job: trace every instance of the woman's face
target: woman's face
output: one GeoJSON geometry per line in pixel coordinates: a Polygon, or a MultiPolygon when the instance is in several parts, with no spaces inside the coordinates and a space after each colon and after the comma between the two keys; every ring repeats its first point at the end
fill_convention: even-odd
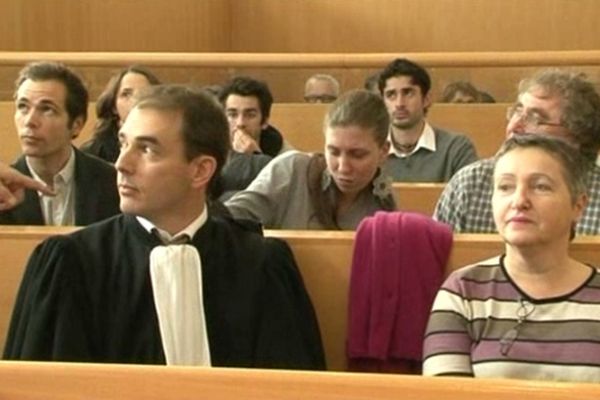
{"type": "Polygon", "coordinates": [[[587,202],[586,195],[581,195],[573,202],[561,163],[545,151],[538,148],[517,148],[503,155],[497,162],[494,174],[492,205],[495,223],[505,242],[516,247],[524,247],[543,244],[568,243],[572,224],[580,219],[587,202]]]}
{"type": "Polygon", "coordinates": [[[338,188],[343,194],[352,196],[357,194],[370,184],[376,173],[378,167],[382,165],[387,156],[389,148],[389,142],[380,147],[375,140],[375,134],[372,128],[368,129],[357,126],[340,126],[336,127],[327,127],[325,134],[325,154],[327,167],[338,188]]]}
{"type": "Polygon", "coordinates": [[[119,117],[120,125],[122,125],[130,111],[134,103],[134,97],[140,89],[144,88],[150,85],[148,79],[142,74],[130,72],[123,76],[117,94],[115,108],[119,117]]]}

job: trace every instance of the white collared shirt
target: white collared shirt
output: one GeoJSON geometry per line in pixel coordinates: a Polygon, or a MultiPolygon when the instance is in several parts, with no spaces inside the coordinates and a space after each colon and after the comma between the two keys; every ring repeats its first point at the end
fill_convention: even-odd
{"type": "Polygon", "coordinates": [[[173,238],[179,237],[183,235],[187,235],[191,239],[204,224],[207,220],[208,217],[207,206],[205,203],[202,213],[185,228],[181,231],[173,235],[169,234],[168,232],[157,227],[150,221],[140,216],[136,217],[139,223],[150,233],[155,228],[162,239],[167,242],[173,240],[173,238]]]}
{"type": "Polygon", "coordinates": [[[409,156],[417,151],[421,148],[424,148],[433,152],[437,151],[436,150],[435,134],[432,126],[425,121],[422,133],[414,149],[408,154],[402,153],[397,149],[395,148],[394,143],[392,139],[392,127],[391,127],[388,135],[388,139],[391,145],[390,147],[389,154],[400,158],[404,158],[409,156]]]}
{"type": "MultiPolygon", "coordinates": [[[[75,187],[76,183],[74,178],[75,168],[75,154],[72,147],[69,158],[65,165],[53,178],[53,187],[55,194],[54,196],[49,196],[39,192],[38,193],[41,208],[45,223],[45,225],[66,226],[75,225],[75,187]]],[[[32,167],[27,157],[25,159],[28,167],[34,179],[40,182],[45,183],[32,167]]]]}

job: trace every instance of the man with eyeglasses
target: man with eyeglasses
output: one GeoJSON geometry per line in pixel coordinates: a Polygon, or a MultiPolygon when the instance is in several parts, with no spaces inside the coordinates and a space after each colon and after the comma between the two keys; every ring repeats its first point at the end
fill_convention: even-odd
{"type": "MultiPolygon", "coordinates": [[[[507,110],[506,136],[528,133],[548,135],[561,138],[580,149],[581,154],[591,163],[595,163],[600,147],[600,96],[584,75],[557,69],[544,69],[519,83],[519,95],[516,103],[507,110]]],[[[491,204],[492,190],[493,158],[478,161],[462,169],[449,181],[436,206],[433,218],[451,225],[456,233],[496,233],[496,227],[493,220],[491,204]]],[[[589,202],[584,214],[576,228],[576,234],[589,235],[600,234],[600,167],[594,166],[591,170],[588,180],[589,202]]]]}
{"type": "Polygon", "coordinates": [[[333,76],[326,74],[315,74],[308,78],[305,83],[304,100],[308,103],[331,103],[335,101],[339,95],[340,89],[339,83],[333,76]]]}
{"type": "Polygon", "coordinates": [[[389,154],[385,166],[386,173],[392,177],[394,181],[409,182],[447,182],[457,171],[477,160],[476,150],[470,139],[466,136],[452,133],[438,127],[431,126],[426,119],[427,112],[432,103],[430,76],[423,67],[407,59],[396,59],[386,66],[379,76],[378,86],[390,116],[389,139],[391,143],[389,154]]]}

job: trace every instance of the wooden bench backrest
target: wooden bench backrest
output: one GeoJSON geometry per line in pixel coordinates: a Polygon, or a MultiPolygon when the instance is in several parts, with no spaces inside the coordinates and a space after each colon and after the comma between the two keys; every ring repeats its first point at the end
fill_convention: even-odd
{"type": "MultiPolygon", "coordinates": [[[[493,156],[504,140],[506,123],[506,103],[497,103],[495,104],[435,104],[430,108],[427,118],[432,125],[452,131],[462,133],[471,138],[480,158],[493,156]]],[[[271,113],[270,121],[273,126],[277,127],[292,145],[299,150],[322,152],[324,147],[323,122],[328,106],[324,104],[278,103],[273,105],[271,113]]]]}
{"type": "MultiPolygon", "coordinates": [[[[492,104],[463,105],[451,104],[436,104],[429,110],[428,119],[434,125],[468,135],[473,141],[480,157],[489,157],[497,151],[504,138],[506,103],[492,104]]],[[[320,104],[286,103],[275,103],[272,109],[270,122],[283,133],[288,141],[298,150],[314,152],[322,152],[324,144],[323,129],[323,121],[328,105],[320,104]]],[[[3,100],[0,104],[0,134],[2,146],[0,146],[0,161],[11,162],[20,154],[20,147],[14,123],[14,103],[3,100]]],[[[73,141],[77,146],[86,141],[91,137],[96,120],[95,103],[91,103],[88,110],[88,119],[81,134],[73,141]]]]}
{"type": "MultiPolygon", "coordinates": [[[[272,231],[265,231],[268,236],[277,237],[287,241],[291,246],[314,304],[321,328],[329,370],[345,370],[344,342],[346,337],[347,300],[353,247],[354,232],[322,231],[272,231]]],[[[3,256],[0,262],[0,342],[3,346],[15,297],[22,275],[25,263],[34,247],[42,240],[52,234],[69,232],[72,228],[40,227],[0,227],[0,252],[3,256]]],[[[453,249],[448,271],[500,254],[504,246],[499,237],[494,235],[455,234],[453,249]]],[[[573,257],[600,266],[600,237],[584,237],[576,239],[572,246],[573,257]]]]}
{"type": "Polygon", "coordinates": [[[414,400],[513,400],[517,399],[540,400],[561,400],[566,399],[591,400],[600,397],[600,385],[573,383],[541,382],[536,381],[475,379],[397,375],[264,370],[248,369],[203,368],[127,365],[58,363],[11,362],[0,362],[0,398],[10,400],[55,400],[76,399],[131,400],[196,399],[201,398],[225,400],[289,400],[294,399],[329,400],[339,399],[354,400],[376,399],[383,400],[409,399],[414,400]]]}
{"type": "Polygon", "coordinates": [[[392,187],[399,210],[418,212],[430,216],[432,216],[438,200],[446,185],[442,183],[414,183],[394,182],[392,187]]]}

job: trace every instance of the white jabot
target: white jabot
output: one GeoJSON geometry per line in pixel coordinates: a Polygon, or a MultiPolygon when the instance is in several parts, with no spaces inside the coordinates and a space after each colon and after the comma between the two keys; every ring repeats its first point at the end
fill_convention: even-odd
{"type": "Polygon", "coordinates": [[[150,271],[155,304],[159,323],[163,348],[168,365],[196,365],[211,366],[210,352],[204,311],[201,262],[198,252],[194,246],[184,244],[180,245],[157,246],[150,252],[150,271]]]}
{"type": "MultiPolygon", "coordinates": [[[[150,272],[154,298],[163,348],[167,365],[194,365],[211,366],[210,350],[207,331],[203,301],[202,267],[200,256],[196,247],[188,244],[172,244],[164,246],[157,246],[150,252],[150,272]]],[[[142,217],[136,218],[149,233],[156,229],[166,242],[184,236],[192,238],[207,220],[208,216],[206,204],[203,212],[183,230],[174,235],[170,235],[142,217]]]]}

